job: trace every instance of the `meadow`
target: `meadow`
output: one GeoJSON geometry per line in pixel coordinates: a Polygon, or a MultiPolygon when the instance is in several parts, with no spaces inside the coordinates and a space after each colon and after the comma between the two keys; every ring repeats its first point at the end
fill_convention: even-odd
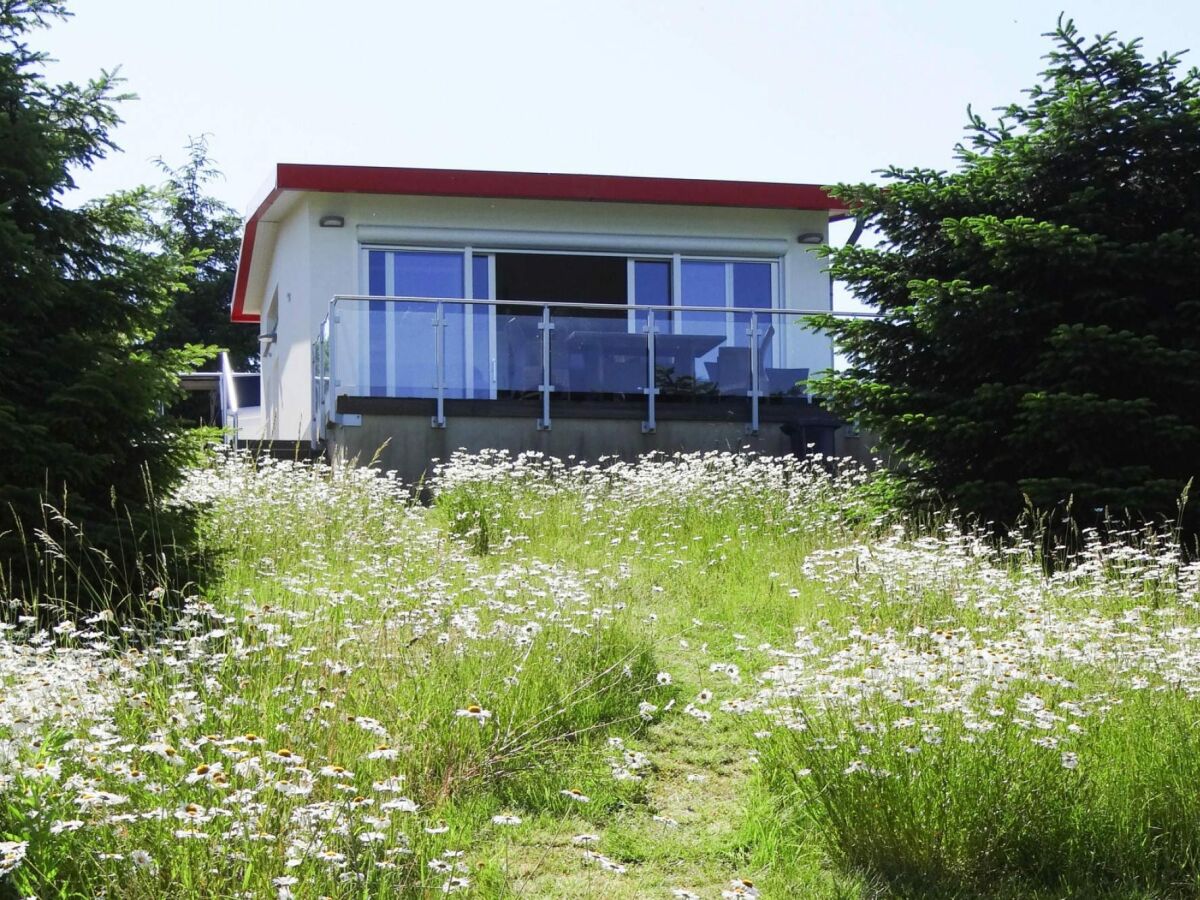
{"type": "MultiPolygon", "coordinates": [[[[374,467],[307,465],[222,454],[192,473],[171,502],[199,513],[202,552],[213,574],[203,588],[175,583],[83,613],[76,596],[39,596],[6,581],[0,640],[0,897],[234,898],[501,897],[591,898],[884,897],[1191,897],[1200,894],[1200,573],[1168,528],[1082,533],[1070,547],[989,538],[941,517],[912,521],[891,509],[889,477],[845,463],[715,453],[589,463],[490,453],[448,459],[425,484],[431,503],[374,467]]],[[[41,534],[47,555],[67,565],[69,552],[41,534]]]]}

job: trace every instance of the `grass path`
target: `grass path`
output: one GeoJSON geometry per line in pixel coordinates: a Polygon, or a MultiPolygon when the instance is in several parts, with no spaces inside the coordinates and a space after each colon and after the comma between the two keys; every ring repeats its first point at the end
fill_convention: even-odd
{"type": "MultiPolygon", "coordinates": [[[[746,697],[755,692],[754,673],[769,664],[766,656],[753,649],[765,641],[786,646],[794,625],[823,615],[825,597],[818,586],[782,579],[777,569],[797,575],[808,541],[781,542],[767,554],[759,541],[730,547],[728,532],[705,523],[701,539],[676,540],[669,553],[633,555],[634,564],[608,596],[595,597],[597,603],[624,602],[634,616],[654,621],[658,637],[653,651],[679,691],[675,707],[611,755],[617,760],[625,748],[648,757],[636,797],[602,819],[544,817],[530,822],[495,850],[494,864],[509,873],[505,896],[527,898],[672,898],[679,889],[715,899],[745,878],[765,897],[845,898],[871,896],[859,880],[828,869],[814,841],[803,847],[789,844],[774,820],[771,805],[755,782],[755,720],[716,711],[721,700],[746,697]],[[710,672],[712,663],[735,660],[743,671],[736,684],[710,672]],[[624,872],[607,870],[585,859],[590,850],[624,867],[624,872]],[[682,711],[705,690],[713,697],[698,708],[709,720],[682,711]],[[580,835],[591,835],[596,840],[581,844],[580,835]],[[752,621],[743,613],[755,609],[752,621]]],[[[492,565],[531,555],[544,561],[605,569],[615,565],[598,540],[587,544],[574,516],[546,516],[534,540],[491,557],[492,565]]]]}
{"type": "Polygon", "coordinates": [[[584,820],[549,820],[525,831],[507,848],[512,898],[628,898],[669,897],[680,887],[703,897],[717,897],[737,879],[749,879],[767,897],[847,898],[869,896],[858,881],[825,868],[815,848],[787,847],[774,831],[770,812],[754,786],[752,745],[735,721],[719,717],[706,726],[682,714],[650,728],[640,742],[629,742],[653,759],[640,800],[615,814],[598,830],[584,820]],[[623,875],[580,863],[585,849],[575,841],[577,834],[594,833],[599,839],[589,846],[626,867],[623,875]]]}
{"type": "Polygon", "coordinates": [[[738,873],[746,872],[747,858],[740,824],[746,819],[749,764],[745,749],[721,729],[710,729],[678,716],[652,728],[638,745],[653,761],[654,769],[645,777],[643,798],[610,818],[592,848],[627,867],[625,875],[604,871],[596,866],[580,866],[585,848],[574,842],[576,835],[590,832],[590,825],[582,820],[554,821],[524,833],[514,848],[511,868],[513,896],[557,898],[669,896],[673,888],[684,887],[713,897],[738,873]]]}

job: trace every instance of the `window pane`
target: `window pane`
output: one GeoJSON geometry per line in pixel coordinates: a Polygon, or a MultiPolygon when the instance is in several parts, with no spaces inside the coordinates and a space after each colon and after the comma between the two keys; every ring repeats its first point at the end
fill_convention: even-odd
{"type": "Polygon", "coordinates": [[[767,309],[771,307],[771,263],[749,263],[739,262],[733,264],[733,279],[734,297],[731,305],[744,308],[767,309]]]}
{"type": "Polygon", "coordinates": [[[627,261],[624,257],[502,252],[495,256],[497,298],[504,301],[581,302],[615,305],[623,308],[613,311],[614,317],[625,317],[628,291],[627,261]]]}
{"type": "MultiPolygon", "coordinates": [[[[395,303],[396,327],[395,343],[396,397],[433,397],[436,392],[436,360],[434,346],[436,331],[432,326],[436,308],[432,303],[395,303]]],[[[398,251],[393,253],[394,293],[399,296],[439,298],[462,298],[464,284],[463,257],[461,253],[398,251]]],[[[444,372],[447,397],[457,398],[465,395],[465,355],[463,321],[461,304],[443,308],[446,320],[444,372]]]]}
{"type": "Polygon", "coordinates": [[[725,306],[725,263],[690,260],[685,260],[682,264],[682,304],[690,306],[725,306]]]}
{"type": "MultiPolygon", "coordinates": [[[[671,263],[667,261],[651,261],[639,260],[634,262],[634,274],[635,304],[642,306],[669,306],[671,302],[671,263]]],[[[656,316],[656,326],[658,331],[670,331],[670,321],[666,314],[656,316]]],[[[639,331],[643,328],[646,320],[646,314],[638,311],[635,315],[635,322],[639,331]]]]}
{"type": "Polygon", "coordinates": [[[368,294],[375,296],[382,296],[386,294],[385,281],[386,253],[382,251],[369,251],[368,256],[368,294]]]}
{"type": "MultiPolygon", "coordinates": [[[[382,301],[368,301],[367,341],[368,360],[367,371],[367,394],[374,396],[386,395],[387,370],[386,330],[387,312],[387,304],[382,301]]],[[[382,296],[386,294],[385,278],[386,274],[387,254],[382,251],[369,251],[368,256],[368,293],[373,296],[382,296]]]]}
{"type": "Polygon", "coordinates": [[[393,253],[395,278],[394,294],[398,296],[442,298],[463,298],[463,258],[461,253],[415,252],[405,251],[393,253]]]}
{"type": "Polygon", "coordinates": [[[644,261],[640,260],[635,262],[635,284],[636,304],[641,305],[671,305],[671,263],[667,261],[644,261]]]}
{"type": "MultiPolygon", "coordinates": [[[[771,284],[771,263],[746,263],[732,263],[733,273],[733,306],[750,309],[768,309],[772,307],[771,284]]],[[[734,318],[734,345],[742,347],[749,347],[747,331],[750,323],[750,315],[735,313],[734,318]]],[[[760,345],[771,323],[768,317],[759,317],[760,345]]]]}
{"type": "MultiPolygon", "coordinates": [[[[474,305],[472,309],[473,328],[472,397],[476,399],[490,399],[490,371],[491,367],[489,330],[491,317],[491,307],[483,305],[474,305]]],[[[490,299],[490,270],[489,257],[485,255],[473,255],[471,260],[472,270],[472,299],[490,299]]]]}
{"type": "MultiPolygon", "coordinates": [[[[725,312],[683,312],[682,317],[682,334],[695,336],[695,340],[681,343],[681,352],[668,361],[656,359],[656,368],[671,370],[667,376],[671,386],[686,390],[689,386],[688,378],[696,382],[714,383],[718,380],[717,371],[718,347],[725,342],[727,332],[725,312]]],[[[726,263],[686,260],[682,264],[682,305],[722,307],[726,305],[726,263]]],[[[665,347],[657,355],[661,357],[665,347]]]]}
{"type": "Polygon", "coordinates": [[[490,299],[489,290],[489,257],[485,255],[472,255],[472,281],[473,287],[471,299],[490,299]]]}

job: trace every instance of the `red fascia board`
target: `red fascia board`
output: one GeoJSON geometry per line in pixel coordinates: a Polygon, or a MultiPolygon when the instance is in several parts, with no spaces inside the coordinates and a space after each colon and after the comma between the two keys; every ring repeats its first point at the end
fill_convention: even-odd
{"type": "Polygon", "coordinates": [[[261,315],[245,312],[246,291],[250,272],[259,221],[281,192],[277,187],[270,191],[260,204],[250,215],[245,224],[236,271],[230,320],[234,323],[258,323],[261,315]]]}
{"type": "Polygon", "coordinates": [[[600,202],[833,211],[845,208],[819,185],[641,177],[323,165],[278,164],[274,188],[247,220],[235,283],[231,321],[257,323],[259,316],[244,312],[246,291],[258,222],[282,191],[469,197],[538,200],[600,202]]]}
{"type": "Polygon", "coordinates": [[[820,185],[614,176],[370,167],[279,164],[277,178],[278,189],[336,193],[368,193],[525,199],[822,210],[841,209],[844,205],[830,197],[820,185]]]}

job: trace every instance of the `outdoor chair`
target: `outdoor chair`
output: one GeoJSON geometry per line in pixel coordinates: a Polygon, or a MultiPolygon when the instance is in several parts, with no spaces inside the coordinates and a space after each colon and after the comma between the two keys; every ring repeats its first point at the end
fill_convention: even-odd
{"type": "MultiPolygon", "coordinates": [[[[746,396],[751,389],[751,353],[749,347],[737,347],[721,346],[718,351],[718,356],[715,366],[715,372],[710,368],[710,377],[714,374],[720,395],[746,396]]],[[[769,352],[774,333],[774,325],[767,328],[760,341],[758,351],[759,387],[760,392],[766,392],[766,383],[764,362],[769,352]]]]}

